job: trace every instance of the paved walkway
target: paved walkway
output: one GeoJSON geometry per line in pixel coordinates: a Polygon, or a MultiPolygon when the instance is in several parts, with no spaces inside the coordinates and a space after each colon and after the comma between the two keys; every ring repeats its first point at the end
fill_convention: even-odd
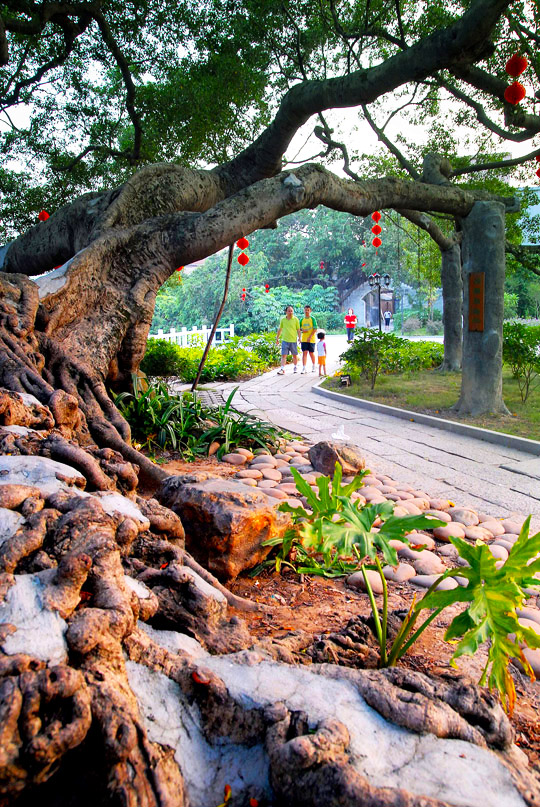
{"type": "MultiPolygon", "coordinates": [[[[534,515],[533,526],[540,530],[540,483],[537,479],[502,468],[508,464],[517,464],[535,459],[531,454],[468,437],[451,434],[435,428],[372,412],[323,398],[312,392],[312,386],[319,381],[318,372],[301,375],[300,361],[298,373],[293,375],[290,364],[284,376],[278,376],[275,370],[241,384],[233,404],[238,408],[256,414],[277,425],[314,441],[340,438],[354,443],[362,449],[371,471],[385,473],[396,479],[424,490],[434,497],[444,497],[494,517],[507,517],[513,514],[534,515]]],[[[332,374],[339,366],[339,356],[346,348],[345,336],[331,336],[327,338],[328,358],[328,375],[332,374]]],[[[236,384],[226,384],[221,391],[226,395],[236,384]]]]}

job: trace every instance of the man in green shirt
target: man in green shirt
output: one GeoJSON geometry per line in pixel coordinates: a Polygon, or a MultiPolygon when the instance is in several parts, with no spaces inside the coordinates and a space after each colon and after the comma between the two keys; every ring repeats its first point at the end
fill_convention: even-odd
{"type": "Polygon", "coordinates": [[[302,374],[307,372],[306,364],[307,362],[307,356],[310,355],[312,364],[312,372],[315,372],[315,347],[317,327],[317,323],[311,312],[311,307],[307,304],[304,309],[304,316],[301,321],[300,325],[301,335],[302,363],[302,374]]]}
{"type": "Polygon", "coordinates": [[[285,312],[285,316],[281,319],[275,343],[279,344],[280,337],[282,337],[281,348],[281,367],[277,374],[283,375],[285,372],[285,367],[287,355],[291,353],[293,360],[294,367],[293,372],[297,373],[298,349],[298,343],[300,340],[300,324],[298,320],[294,315],[294,311],[292,306],[287,306],[285,312]]]}

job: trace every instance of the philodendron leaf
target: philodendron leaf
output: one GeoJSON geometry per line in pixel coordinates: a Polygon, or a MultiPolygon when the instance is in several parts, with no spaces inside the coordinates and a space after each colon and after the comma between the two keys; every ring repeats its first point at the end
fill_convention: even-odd
{"type": "Polygon", "coordinates": [[[500,693],[504,707],[511,711],[515,701],[515,689],[508,668],[511,658],[520,658],[528,674],[532,671],[520,647],[524,644],[531,648],[540,648],[540,635],[519,623],[516,609],[524,604],[526,597],[523,587],[531,581],[531,566],[526,565],[537,556],[540,547],[538,535],[528,538],[528,520],[506,561],[498,570],[495,560],[487,545],[478,540],[474,546],[459,538],[450,539],[460,555],[470,566],[460,568],[460,574],[468,580],[467,586],[447,591],[433,591],[424,597],[416,606],[418,610],[429,608],[437,609],[458,602],[469,603],[466,611],[455,617],[446,632],[445,639],[458,642],[453,657],[453,661],[463,654],[474,654],[482,643],[489,641],[488,661],[480,683],[487,681],[490,688],[496,688],[500,693]]]}

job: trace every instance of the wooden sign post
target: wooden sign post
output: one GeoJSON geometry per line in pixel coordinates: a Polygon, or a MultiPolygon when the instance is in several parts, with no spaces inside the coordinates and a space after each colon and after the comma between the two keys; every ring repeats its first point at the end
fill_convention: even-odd
{"type": "Polygon", "coordinates": [[[469,274],[469,304],[468,331],[475,331],[484,332],[484,314],[485,292],[485,272],[473,272],[469,274]]]}

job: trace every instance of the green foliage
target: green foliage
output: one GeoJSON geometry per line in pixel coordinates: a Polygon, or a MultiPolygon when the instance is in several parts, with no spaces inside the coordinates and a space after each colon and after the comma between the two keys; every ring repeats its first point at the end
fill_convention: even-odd
{"type": "Polygon", "coordinates": [[[511,658],[519,658],[529,675],[534,678],[531,668],[521,649],[522,643],[532,648],[540,648],[540,636],[534,631],[520,625],[516,611],[525,604],[527,597],[526,589],[540,586],[540,581],[535,575],[540,572],[540,533],[529,537],[530,516],[524,524],[519,537],[513,546],[505,563],[497,570],[495,559],[486,545],[479,541],[473,546],[458,537],[450,539],[468,565],[457,570],[449,570],[443,577],[458,574],[469,580],[467,586],[447,591],[430,591],[417,606],[417,611],[425,608],[440,610],[457,602],[469,604],[465,611],[456,616],[446,631],[445,640],[455,642],[459,640],[453,656],[454,660],[465,654],[473,655],[484,642],[489,642],[488,657],[480,682],[498,690],[506,708],[512,711],[516,696],[513,681],[508,669],[511,658]]]}
{"type": "MultiPolygon", "coordinates": [[[[201,382],[219,380],[233,380],[248,375],[258,374],[279,363],[279,349],[275,345],[275,332],[267,334],[253,334],[246,338],[235,337],[219,347],[211,348],[207,356],[201,377],[201,382]]],[[[201,344],[194,344],[189,347],[183,347],[158,339],[148,339],[146,352],[140,367],[148,376],[176,376],[189,384],[195,379],[204,349],[201,344]]]]}
{"type": "Polygon", "coordinates": [[[518,294],[504,291],[504,311],[503,315],[505,320],[511,319],[517,316],[518,312],[518,307],[519,299],[518,294]]]}
{"type": "Polygon", "coordinates": [[[505,322],[503,326],[503,361],[510,366],[512,373],[518,384],[522,401],[526,401],[530,392],[535,387],[534,383],[540,374],[540,325],[532,326],[517,322],[505,322]]]}
{"type": "Polygon", "coordinates": [[[401,338],[392,333],[371,329],[361,328],[356,331],[354,341],[341,357],[346,363],[345,372],[358,372],[374,389],[378,373],[388,374],[408,371],[412,372],[433,367],[441,363],[443,356],[443,346],[434,342],[412,342],[401,338]]]}
{"type": "Polygon", "coordinates": [[[135,377],[133,393],[122,393],[115,397],[115,403],[131,427],[133,440],[152,451],[155,447],[177,450],[188,460],[207,454],[211,443],[215,441],[222,443],[217,453],[219,457],[237,447],[276,447],[283,435],[280,430],[268,423],[234,408],[232,402],[238,387],[231,392],[225,404],[215,407],[205,406],[197,393],[185,393],[180,396],[171,393],[164,382],[149,383],[147,390],[143,390],[135,377]]]}

